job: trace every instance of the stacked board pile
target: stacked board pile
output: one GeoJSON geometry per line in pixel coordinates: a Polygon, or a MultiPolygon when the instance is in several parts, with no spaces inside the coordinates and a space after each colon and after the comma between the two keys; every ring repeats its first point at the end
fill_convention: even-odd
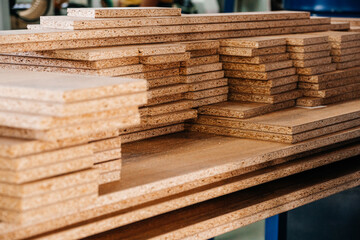
{"type": "Polygon", "coordinates": [[[2,68],[48,72],[71,73],[78,74],[91,75],[118,76],[135,79],[146,79],[148,91],[148,103],[140,109],[141,118],[142,120],[141,125],[130,129],[121,129],[121,134],[125,134],[123,137],[123,142],[129,142],[155,136],[184,130],[183,122],[188,119],[196,117],[196,111],[191,109],[195,106],[192,100],[189,100],[184,96],[190,87],[184,83],[180,75],[180,64],[190,59],[190,52],[186,52],[186,46],[179,43],[169,43],[167,44],[160,44],[138,45],[115,47],[92,48],[69,50],[61,50],[42,52],[28,52],[18,53],[14,55],[4,55],[0,56],[1,61],[7,64],[2,64],[2,68]]]}
{"type": "Polygon", "coordinates": [[[112,76],[121,76],[148,80],[149,103],[140,110],[142,118],[141,125],[135,128],[121,130],[123,143],[184,130],[183,122],[196,116],[195,108],[205,105],[226,101],[228,89],[219,60],[217,50],[219,46],[217,41],[208,41],[203,39],[220,39],[226,37],[254,36],[281,33],[324,31],[329,29],[330,18],[310,18],[309,13],[303,12],[238,13],[230,14],[181,15],[180,9],[148,8],[108,8],[95,9],[69,9],[68,16],[42,17],[40,25],[28,25],[29,30],[4,32],[0,36],[0,69],[10,69],[112,76]]]}
{"type": "Polygon", "coordinates": [[[40,25],[30,30],[12,31],[5,31],[0,34],[0,52],[38,51],[60,49],[127,45],[201,40],[268,35],[325,31],[330,29],[330,18],[310,18],[309,12],[290,12],[286,11],[276,12],[220,14],[181,15],[181,9],[148,8],[134,9],[107,8],[102,9],[69,9],[69,16],[42,17],[40,25]]]}
{"type": "Polygon", "coordinates": [[[188,92],[184,94],[186,99],[191,100],[195,108],[202,106],[226,101],[228,92],[228,82],[226,78],[224,78],[224,72],[222,69],[222,64],[219,58],[219,41],[213,40],[207,40],[203,41],[197,41],[183,42],[182,44],[186,46],[186,50],[190,53],[190,59],[181,63],[180,73],[182,78],[182,81],[188,85],[188,92]]]}
{"type": "Polygon", "coordinates": [[[148,103],[140,109],[141,119],[141,125],[132,128],[120,129],[123,143],[126,143],[171,133],[182,131],[184,130],[184,121],[196,117],[196,110],[192,109],[193,105],[192,101],[186,99],[184,95],[188,90],[188,85],[183,82],[180,73],[180,63],[190,59],[190,53],[186,51],[186,47],[179,43],[173,43],[169,44],[154,44],[138,46],[139,57],[140,63],[145,68],[143,72],[126,76],[131,78],[146,79],[148,84],[148,103]]]}
{"type": "Polygon", "coordinates": [[[340,22],[349,24],[349,30],[352,31],[359,32],[360,30],[360,19],[358,18],[349,18],[335,17],[331,17],[331,24],[336,24],[340,22]]]}
{"type": "Polygon", "coordinates": [[[348,22],[340,22],[340,21],[338,22],[331,20],[331,24],[330,29],[332,31],[346,31],[350,30],[351,26],[350,28],[350,23],[348,22]]]}
{"type": "MultiPolygon", "coordinates": [[[[209,237],[219,234],[218,228],[224,231],[228,231],[240,225],[230,226],[236,221],[245,225],[324,197],[348,188],[359,185],[359,163],[356,158],[352,160],[343,160],[360,154],[359,142],[360,128],[356,127],[295,144],[286,144],[194,133],[178,133],[153,139],[126,144],[123,148],[125,159],[122,181],[100,186],[100,194],[96,205],[81,212],[36,223],[30,222],[23,225],[0,223],[0,237],[8,239],[34,238],[39,239],[78,239],[104,232],[119,227],[115,232],[121,235],[105,238],[106,239],[142,239],[157,238],[180,239],[191,237],[198,239],[197,234],[209,237]],[[224,224],[230,227],[222,228],[224,224]],[[333,191],[339,187],[341,190],[333,191]],[[229,195],[234,196],[229,200],[229,195]]],[[[336,110],[342,113],[343,105],[336,110]]],[[[103,239],[98,235],[92,239],[103,239]]]]}
{"type": "MultiPolygon", "coordinates": [[[[299,77],[299,88],[304,90],[304,98],[298,99],[297,104],[301,106],[317,106],[330,104],[356,98],[360,96],[359,91],[360,87],[359,82],[360,79],[358,75],[360,62],[358,53],[360,41],[360,33],[344,32],[325,32],[323,33],[316,33],[308,34],[316,39],[319,39],[324,37],[328,38],[331,48],[332,63],[330,64],[330,59],[323,57],[322,66],[313,67],[315,75],[305,75],[299,77]],[[338,70],[322,73],[326,69],[333,68],[334,64],[338,70]]],[[[304,63],[310,64],[310,60],[304,63]]]]}
{"type": "Polygon", "coordinates": [[[354,100],[349,102],[331,105],[325,108],[316,108],[312,109],[300,108],[295,107],[247,119],[242,119],[235,117],[236,109],[227,108],[228,112],[227,116],[219,116],[220,114],[225,115],[225,109],[221,107],[221,111],[217,111],[216,107],[211,106],[205,109],[212,110],[200,115],[194,124],[189,128],[194,131],[230,136],[287,143],[296,143],[332,133],[359,126],[360,122],[360,100],[354,100]],[[343,108],[343,112],[339,113],[339,108],[343,108]]]}
{"type": "MultiPolygon", "coordinates": [[[[286,38],[276,37],[256,37],[250,38],[228,39],[220,41],[221,47],[220,51],[221,57],[225,71],[225,76],[229,78],[229,84],[230,92],[229,96],[230,100],[244,102],[244,104],[255,103],[267,104],[268,111],[281,109],[293,106],[295,105],[295,100],[301,96],[301,92],[297,90],[297,84],[298,78],[296,74],[296,70],[286,51],[286,38]]],[[[261,105],[254,105],[255,108],[265,108],[261,105]]]]}
{"type": "Polygon", "coordinates": [[[104,149],[120,148],[119,128],[135,125],[140,122],[138,106],[146,103],[146,82],[142,80],[88,77],[75,75],[50,74],[41,74],[32,72],[6,71],[0,71],[0,123],[0,159],[2,163],[0,174],[0,201],[1,205],[0,219],[5,222],[17,223],[36,222],[76,212],[93,204],[97,197],[99,184],[120,179],[121,162],[120,158],[108,160],[99,156],[104,149]]]}

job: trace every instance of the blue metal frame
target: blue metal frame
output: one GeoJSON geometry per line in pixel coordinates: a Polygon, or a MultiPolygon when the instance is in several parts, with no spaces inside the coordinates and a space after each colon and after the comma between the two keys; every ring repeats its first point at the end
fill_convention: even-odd
{"type": "Polygon", "coordinates": [[[224,0],[224,12],[227,13],[234,12],[235,4],[235,0],[224,0]]]}
{"type": "Polygon", "coordinates": [[[265,240],[286,240],[287,236],[287,228],[286,230],[287,224],[287,213],[285,212],[286,213],[281,213],[281,214],[270,217],[265,220],[265,240]]]}

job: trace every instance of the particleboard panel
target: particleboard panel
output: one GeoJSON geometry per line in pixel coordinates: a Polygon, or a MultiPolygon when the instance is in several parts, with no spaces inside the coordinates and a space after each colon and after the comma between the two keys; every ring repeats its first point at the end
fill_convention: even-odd
{"type": "Polygon", "coordinates": [[[343,70],[339,70],[332,72],[322,74],[318,75],[310,76],[299,76],[299,81],[302,82],[317,83],[335,80],[341,79],[358,75],[360,71],[360,67],[356,67],[352,68],[343,70]]]}
{"type": "Polygon", "coordinates": [[[231,93],[229,97],[230,100],[237,101],[246,101],[261,103],[266,103],[273,104],[287,101],[296,99],[302,96],[303,94],[301,91],[297,90],[293,90],[291,91],[274,95],[260,95],[241,93],[242,94],[235,93],[231,93]]]}
{"type": "Polygon", "coordinates": [[[224,76],[224,71],[216,71],[212,72],[202,73],[198,74],[181,76],[182,79],[184,83],[189,83],[200,82],[215,79],[223,78],[224,76]]]}
{"type": "Polygon", "coordinates": [[[356,76],[354,77],[349,77],[347,78],[330,81],[325,82],[315,83],[299,82],[298,85],[300,89],[313,90],[323,90],[327,89],[334,88],[350,84],[359,83],[360,83],[360,76],[356,76]]]}
{"type": "Polygon", "coordinates": [[[343,130],[359,126],[360,122],[360,118],[319,128],[296,134],[283,134],[279,133],[245,129],[237,128],[233,122],[234,121],[227,122],[226,119],[212,118],[208,118],[204,117],[203,119],[200,118],[198,122],[190,126],[190,131],[194,131],[215,134],[219,135],[245,138],[268,141],[280,142],[292,144],[305,141],[317,137],[322,136],[343,130]],[[199,124],[205,122],[208,124],[199,124]]]}
{"type": "Polygon", "coordinates": [[[248,79],[261,80],[265,81],[283,77],[288,76],[295,75],[296,71],[296,68],[287,68],[283,69],[266,72],[259,72],[249,71],[231,70],[227,70],[225,71],[225,75],[226,77],[237,78],[243,78],[248,79]]]}
{"type": "Polygon", "coordinates": [[[321,51],[319,52],[301,53],[290,53],[290,59],[297,60],[306,60],[315,59],[323,57],[329,57],[330,55],[330,51],[321,51]]]}
{"type": "Polygon", "coordinates": [[[224,63],[225,62],[239,63],[252,64],[263,64],[270,63],[274,62],[279,61],[289,60],[289,53],[282,53],[278,54],[266,55],[254,57],[243,57],[231,56],[221,55],[220,57],[220,61],[224,63]]]}
{"type": "Polygon", "coordinates": [[[360,33],[353,32],[349,32],[343,31],[345,32],[337,31],[328,31],[326,32],[319,32],[309,33],[312,35],[328,36],[329,40],[329,41],[338,42],[342,42],[359,40],[360,38],[360,33]]]}
{"type": "Polygon", "coordinates": [[[284,53],[286,52],[286,46],[284,45],[282,46],[271,47],[265,48],[253,48],[233,47],[221,47],[219,51],[220,54],[223,55],[237,56],[252,57],[266,55],[284,53]]]}
{"type": "Polygon", "coordinates": [[[102,151],[96,152],[94,154],[94,163],[100,163],[116,159],[120,159],[122,156],[121,148],[113,148],[115,149],[110,149],[102,151]]]}
{"type": "Polygon", "coordinates": [[[291,100],[291,101],[282,102],[277,104],[265,104],[261,103],[241,102],[232,102],[230,101],[202,107],[198,110],[199,114],[207,115],[224,117],[241,118],[249,118],[275,111],[291,107],[295,105],[295,101],[291,100]]]}
{"type": "Polygon", "coordinates": [[[260,37],[245,38],[231,39],[220,40],[220,46],[225,47],[232,47],[253,48],[259,48],[272,47],[286,44],[286,38],[274,37],[268,36],[270,37],[264,37],[260,36],[260,37]]]}
{"type": "Polygon", "coordinates": [[[67,8],[67,16],[77,17],[100,18],[110,18],[133,17],[147,17],[168,16],[181,16],[181,8],[165,8],[151,7],[129,8],[123,8],[117,7],[119,8],[67,8]]]}
{"type": "Polygon", "coordinates": [[[125,143],[129,143],[141,140],[155,137],[174,133],[183,131],[184,129],[184,124],[175,124],[177,125],[172,125],[160,127],[155,127],[151,129],[146,130],[122,135],[123,141],[125,143]]]}
{"type": "Polygon", "coordinates": [[[14,111],[32,114],[41,114],[59,117],[65,117],[74,116],[91,113],[98,111],[104,111],[114,109],[118,109],[122,107],[144,105],[147,101],[147,93],[146,92],[142,93],[138,93],[119,96],[97,99],[86,101],[75,102],[66,104],[41,101],[36,101],[24,99],[19,99],[1,98],[0,105],[0,109],[4,111],[14,111]]]}
{"type": "Polygon", "coordinates": [[[224,102],[228,100],[228,95],[226,94],[222,95],[221,95],[209,97],[204,98],[193,101],[193,107],[196,108],[203,106],[214,104],[221,102],[224,102]]]}
{"type": "MultiPolygon", "coordinates": [[[[58,149],[53,151],[48,151],[36,154],[29,155],[16,158],[4,157],[0,157],[0,161],[1,165],[0,169],[3,170],[16,171],[29,169],[43,166],[51,164],[58,162],[84,157],[92,155],[93,151],[91,144],[85,144],[83,145],[77,146],[58,149]]],[[[5,148],[7,144],[6,145],[7,139],[3,136],[0,146],[5,148]]]]}
{"type": "Polygon", "coordinates": [[[317,44],[321,44],[328,43],[328,37],[326,36],[316,36],[308,34],[293,34],[291,35],[287,35],[281,36],[285,38],[286,38],[286,42],[288,45],[303,46],[317,44]]]}
{"type": "Polygon", "coordinates": [[[71,68],[90,69],[98,69],[111,68],[119,66],[134,65],[140,63],[139,57],[129,57],[109,59],[93,61],[79,60],[70,60],[53,58],[49,58],[33,56],[11,55],[0,55],[0,60],[2,63],[15,64],[35,65],[48,66],[54,66],[71,68]]]}
{"type": "Polygon", "coordinates": [[[203,90],[217,87],[226,86],[228,85],[228,81],[226,78],[222,78],[220,79],[210,80],[196,83],[192,83],[188,85],[189,87],[189,91],[191,92],[203,90]]]}
{"type": "Polygon", "coordinates": [[[287,52],[294,52],[303,53],[316,52],[329,50],[331,49],[331,45],[328,43],[325,43],[321,44],[316,44],[301,46],[296,46],[288,45],[287,48],[287,52]]]}
{"type": "Polygon", "coordinates": [[[218,62],[219,63],[215,63],[202,65],[190,67],[181,67],[180,70],[180,74],[183,75],[189,75],[202,73],[206,72],[210,72],[219,71],[223,69],[222,67],[222,63],[218,62]]]}
{"type": "Polygon", "coordinates": [[[153,88],[165,86],[178,84],[182,83],[182,79],[181,76],[168,76],[170,77],[166,77],[151,79],[147,80],[148,88],[149,89],[153,89],[153,88]]]}
{"type": "Polygon", "coordinates": [[[27,211],[43,207],[47,205],[59,203],[63,201],[84,196],[91,194],[97,194],[98,190],[97,178],[95,181],[82,183],[63,189],[51,192],[48,192],[44,194],[25,198],[19,198],[2,195],[0,195],[0,201],[1,211],[8,212],[14,212],[12,211],[18,212],[27,211]]]}
{"type": "Polygon", "coordinates": [[[188,61],[190,58],[190,53],[180,53],[182,54],[177,54],[159,55],[143,57],[140,58],[140,62],[143,64],[160,64],[164,63],[175,62],[188,61]]]}
{"type": "Polygon", "coordinates": [[[346,94],[351,92],[360,90],[360,83],[353,83],[355,84],[350,84],[343,86],[336,87],[322,90],[308,90],[304,91],[304,96],[312,97],[327,98],[342,94],[346,95],[346,94]]]}
{"type": "Polygon", "coordinates": [[[308,67],[312,67],[320,65],[329,64],[333,63],[332,62],[332,57],[323,57],[319,58],[306,60],[293,60],[294,67],[303,68],[308,67]]]}
{"type": "Polygon", "coordinates": [[[354,92],[349,92],[345,94],[341,94],[331,97],[327,98],[323,98],[305,97],[297,99],[297,105],[302,106],[312,107],[317,106],[331,104],[346,101],[354,99],[358,99],[360,96],[360,92],[358,91],[352,91],[354,92]]]}
{"type": "Polygon", "coordinates": [[[327,64],[310,67],[298,68],[296,70],[298,75],[313,75],[320,74],[328,72],[332,72],[336,70],[336,64],[332,63],[333,64],[327,64]]]}
{"type": "Polygon", "coordinates": [[[331,22],[331,26],[330,30],[335,31],[351,30],[350,29],[350,23],[346,22],[331,22]]]}
{"type": "Polygon", "coordinates": [[[94,157],[90,155],[91,156],[82,157],[75,159],[71,159],[66,161],[53,163],[49,165],[45,165],[38,167],[29,169],[25,169],[20,171],[16,171],[0,170],[0,178],[1,182],[16,184],[24,183],[34,181],[51,177],[59,175],[77,171],[90,168],[93,166],[94,161],[94,157]]]}
{"type": "Polygon", "coordinates": [[[296,19],[305,19],[309,18],[309,12],[297,12],[283,11],[281,12],[266,12],[254,13],[248,12],[244,13],[222,14],[188,14],[181,17],[158,17],[144,18],[140,17],[136,18],[118,18],[96,19],[83,18],[79,17],[61,16],[42,16],[40,20],[41,26],[53,28],[66,29],[87,29],[125,27],[135,27],[148,26],[169,25],[196,24],[208,23],[233,22],[266,21],[273,20],[296,19]]]}
{"type": "Polygon", "coordinates": [[[248,86],[267,87],[276,87],[289,84],[291,83],[298,82],[298,75],[293,75],[289,76],[284,76],[286,77],[277,78],[265,81],[259,80],[246,79],[238,78],[229,78],[229,85],[237,85],[248,86]]]}
{"type": "Polygon", "coordinates": [[[202,65],[207,64],[216,63],[220,61],[219,56],[220,55],[212,55],[208,56],[200,57],[195,57],[190,59],[183,62],[181,62],[181,66],[184,67],[189,67],[198,65],[202,65]]]}
{"type": "Polygon", "coordinates": [[[40,196],[49,192],[53,192],[73,186],[80,185],[87,182],[92,182],[98,180],[98,171],[94,169],[87,169],[89,170],[84,170],[59,176],[49,178],[38,181],[28,183],[20,184],[16,184],[0,183],[1,195],[12,196],[16,198],[25,198],[37,196],[40,196]]]}
{"type": "Polygon", "coordinates": [[[124,128],[134,126],[140,124],[140,113],[135,115],[115,118],[108,119],[104,119],[93,122],[74,125],[59,128],[43,130],[38,130],[23,128],[17,128],[0,126],[0,135],[10,137],[14,137],[28,139],[36,139],[46,141],[54,141],[92,134],[94,134],[105,131],[111,131],[114,129],[124,128]]]}
{"type": "Polygon", "coordinates": [[[360,100],[353,100],[353,101],[331,105],[324,108],[307,109],[305,108],[292,108],[283,110],[252,118],[251,119],[238,121],[242,129],[250,129],[260,131],[289,134],[295,134],[308,131],[319,128],[329,126],[333,124],[349,121],[360,117],[360,100]]]}
{"type": "Polygon", "coordinates": [[[137,113],[138,115],[138,105],[133,107],[125,107],[117,109],[86,114],[71,116],[73,117],[55,117],[44,115],[29,114],[17,112],[0,111],[0,121],[2,122],[1,127],[9,127],[26,129],[33,130],[51,130],[70,127],[71,125],[88,124],[99,121],[107,120],[117,118],[122,119],[126,117],[133,120],[137,113]]]}
{"type": "Polygon", "coordinates": [[[186,84],[176,84],[174,85],[164,86],[150,89],[148,92],[148,99],[151,99],[165,96],[178,94],[180,93],[184,93],[188,91],[188,85],[186,84]]]}
{"type": "Polygon", "coordinates": [[[327,28],[330,28],[330,24],[322,24],[320,21],[308,20],[297,20],[289,21],[287,20],[258,22],[242,23],[244,22],[236,23],[199,24],[193,25],[154,26],[146,26],[134,28],[113,28],[110,30],[106,29],[86,30],[76,30],[78,31],[52,29],[48,28],[32,30],[12,30],[0,32],[0,45],[30,42],[40,42],[64,40],[71,40],[111,38],[122,37],[155,35],[178,34],[189,33],[231,31],[235,30],[258,29],[280,28],[288,27],[307,26],[326,25],[327,28]]]}
{"type": "MultiPolygon", "coordinates": [[[[88,36],[83,39],[56,40],[59,36],[53,36],[55,40],[49,40],[42,42],[30,42],[14,43],[12,39],[9,43],[0,45],[0,52],[15,52],[38,51],[62,49],[68,49],[68,45],[74,48],[80,48],[118,45],[120,42],[124,45],[152,43],[169,42],[175,42],[193,40],[224,39],[224,38],[256,36],[267,35],[311,32],[327,31],[331,25],[327,24],[318,24],[320,25],[297,26],[282,28],[273,28],[257,29],[222,31],[207,32],[181,33],[177,34],[151,35],[149,32],[153,32],[153,27],[147,30],[150,35],[142,36],[131,36],[115,37],[119,34],[109,34],[112,36],[107,36],[102,33],[98,36],[101,38],[94,38],[94,36],[88,36]]],[[[198,31],[197,28],[193,31],[198,31]]]]}
{"type": "Polygon", "coordinates": [[[121,151],[121,138],[119,137],[115,137],[113,138],[109,138],[91,142],[90,144],[92,148],[94,153],[102,152],[103,151],[115,149],[120,149],[121,151]]]}
{"type": "Polygon", "coordinates": [[[178,122],[184,121],[190,119],[196,118],[197,116],[197,111],[193,109],[185,110],[170,113],[160,114],[161,115],[148,116],[146,117],[141,119],[142,123],[142,124],[151,125],[157,126],[157,125],[178,122]]]}
{"type": "Polygon", "coordinates": [[[137,80],[126,78],[95,77],[89,76],[70,75],[54,73],[41,73],[21,71],[8,71],[1,70],[0,73],[0,96],[4,98],[9,97],[13,98],[26,99],[64,103],[100,98],[105,97],[146,91],[146,81],[137,79],[137,80]]]}
{"type": "Polygon", "coordinates": [[[250,64],[230,63],[223,63],[223,68],[226,70],[235,70],[246,71],[265,72],[272,71],[287,68],[293,67],[293,63],[290,59],[286,61],[280,61],[272,63],[262,64],[254,65],[256,64],[250,64]]]}
{"type": "Polygon", "coordinates": [[[205,40],[201,41],[197,41],[181,42],[182,45],[185,45],[186,49],[186,51],[202,50],[207,49],[215,49],[220,47],[220,45],[219,41],[215,40],[205,40]]]}
{"type": "Polygon", "coordinates": [[[186,99],[197,100],[210,97],[226,94],[228,93],[229,89],[229,87],[228,86],[224,86],[222,87],[212,88],[204,90],[192,92],[189,92],[185,93],[185,97],[186,99]]]}
{"type": "Polygon", "coordinates": [[[23,156],[40,153],[46,151],[56,150],[60,148],[63,148],[76,145],[85,144],[89,142],[118,136],[120,132],[116,129],[111,131],[96,133],[98,134],[92,134],[87,136],[83,136],[74,138],[60,140],[55,142],[47,142],[36,140],[27,140],[23,139],[15,138],[4,137],[0,138],[0,142],[1,146],[0,151],[0,155],[4,157],[11,158],[21,157],[23,156]]]}
{"type": "Polygon", "coordinates": [[[264,95],[273,95],[278,94],[289,91],[294,90],[297,88],[297,83],[292,83],[290,84],[284,85],[277,87],[270,88],[264,87],[248,86],[234,85],[230,85],[229,88],[230,92],[237,93],[250,93],[264,95]]]}

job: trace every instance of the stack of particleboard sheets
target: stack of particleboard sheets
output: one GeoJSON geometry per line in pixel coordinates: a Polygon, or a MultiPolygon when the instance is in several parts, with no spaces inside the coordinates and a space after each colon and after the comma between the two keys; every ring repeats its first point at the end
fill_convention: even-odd
{"type": "Polygon", "coordinates": [[[180,63],[190,59],[190,52],[187,52],[185,45],[178,43],[171,44],[158,44],[139,47],[140,61],[143,65],[145,69],[153,70],[138,74],[127,75],[126,77],[146,79],[148,84],[148,102],[144,107],[140,108],[141,120],[141,125],[132,128],[120,129],[123,143],[131,142],[139,140],[181,131],[184,131],[184,121],[190,119],[195,118],[197,114],[196,110],[192,109],[194,106],[193,102],[184,96],[188,92],[189,86],[184,83],[180,75],[180,63]],[[156,71],[157,68],[161,70],[156,71]]]}
{"type": "Polygon", "coordinates": [[[308,109],[295,107],[247,119],[240,119],[232,116],[226,117],[219,117],[215,115],[200,115],[190,129],[194,131],[230,136],[287,143],[295,143],[355,127],[360,125],[360,100],[353,100],[353,101],[342,103],[321,108],[308,109]]]}
{"type": "Polygon", "coordinates": [[[339,22],[331,21],[330,30],[333,31],[346,31],[350,30],[350,23],[348,22],[339,22]]]}
{"type": "MultiPolygon", "coordinates": [[[[35,222],[76,212],[94,203],[98,194],[98,184],[111,181],[106,173],[116,171],[120,177],[121,159],[109,161],[97,161],[95,152],[109,146],[104,142],[112,139],[102,140],[101,139],[118,136],[118,128],[138,124],[140,120],[138,106],[146,102],[146,82],[142,80],[88,77],[73,75],[49,74],[21,71],[0,71],[0,78],[0,146],[0,159],[1,163],[0,178],[0,219],[5,222],[18,223],[35,222]]],[[[121,147],[119,142],[115,147],[121,147]]]]}
{"type": "MultiPolygon", "coordinates": [[[[359,92],[360,86],[360,79],[358,76],[359,68],[353,66],[359,66],[360,61],[356,52],[360,48],[355,46],[360,44],[360,33],[344,32],[326,32],[322,34],[318,33],[310,34],[305,34],[314,37],[314,39],[318,38],[327,37],[331,45],[332,64],[328,66],[335,64],[338,70],[324,73],[299,77],[299,88],[304,90],[304,98],[298,99],[297,104],[301,106],[315,106],[324,105],[356,98],[360,96],[359,92]],[[350,53],[355,52],[355,55],[350,53]]],[[[312,60],[304,61],[304,64],[311,64],[312,60]]],[[[325,62],[325,57],[322,63],[329,62],[328,57],[327,57],[325,62]]],[[[326,70],[326,65],[323,64],[322,68],[326,70]]],[[[296,66],[296,61],[293,62],[296,66]]]]}
{"type": "Polygon", "coordinates": [[[180,9],[143,9],[139,11],[132,8],[124,9],[112,8],[110,9],[68,9],[69,16],[42,17],[40,25],[31,30],[11,31],[0,32],[0,52],[38,51],[59,49],[125,45],[181,41],[228,38],[290,33],[325,31],[330,29],[330,18],[310,18],[308,12],[282,12],[248,13],[189,15],[181,16],[180,9]]]}
{"type": "Polygon", "coordinates": [[[170,62],[166,64],[146,65],[140,63],[140,52],[145,51],[144,55],[153,52],[158,55],[153,49],[159,48],[158,53],[165,50],[169,52],[175,54],[184,52],[183,47],[173,44],[165,45],[153,45],[153,48],[143,45],[139,45],[95,48],[73,49],[58,50],[54,51],[32,52],[21,52],[13,54],[2,54],[0,57],[1,63],[0,67],[6,69],[18,69],[45,72],[53,72],[92,75],[111,76],[140,77],[142,73],[152,72],[156,71],[157,75],[161,75],[157,71],[164,71],[169,69],[178,68],[179,63],[170,62]]]}
{"type": "MultiPolygon", "coordinates": [[[[358,173],[353,179],[358,179],[359,174],[358,170],[359,164],[356,159],[341,161],[347,158],[359,155],[360,151],[358,139],[360,131],[358,127],[292,145],[274,142],[268,142],[195,133],[182,133],[156,138],[149,141],[141,141],[124,145],[124,155],[126,155],[122,182],[116,182],[101,186],[97,205],[85,210],[80,213],[39,223],[30,223],[26,225],[15,225],[0,223],[0,237],[10,239],[20,239],[34,236],[46,239],[79,239],[119,227],[125,227],[121,230],[130,235],[113,238],[117,239],[127,239],[132,237],[134,233],[139,234],[145,227],[144,222],[155,222],[153,217],[167,213],[171,214],[187,209],[192,206],[218,199],[224,195],[243,192],[253,188],[255,196],[258,192],[256,185],[261,185],[265,183],[296,174],[300,184],[307,178],[297,175],[298,173],[330,164],[329,168],[335,173],[341,174],[343,169],[338,166],[345,161],[351,170],[358,173]],[[198,161],[193,161],[195,156],[198,161]]],[[[277,205],[284,212],[283,204],[287,203],[294,208],[289,199],[285,198],[280,203],[276,197],[273,204],[265,205],[270,209],[277,205]]],[[[311,171],[305,174],[314,177],[320,177],[321,181],[325,180],[323,174],[315,174],[311,171]]],[[[313,199],[315,192],[311,185],[307,194],[313,199]]],[[[345,183],[332,176],[331,181],[339,185],[345,183]]],[[[171,218],[167,218],[167,222],[178,227],[178,222],[173,222],[171,218]]],[[[251,215],[257,213],[260,209],[256,208],[247,212],[251,215]]],[[[287,179],[280,180],[291,186],[287,179]]],[[[274,191],[266,188],[265,194],[274,191]]],[[[323,191],[324,187],[319,187],[318,191],[323,191]]],[[[159,229],[163,229],[164,225],[160,224],[159,229]]],[[[145,234],[144,240],[150,237],[145,234]]],[[[305,197],[300,192],[299,197],[305,197]]]]}
{"type": "Polygon", "coordinates": [[[180,43],[168,43],[164,44],[135,45],[129,46],[61,50],[46,52],[25,52],[14,55],[4,55],[0,56],[1,61],[8,63],[2,66],[12,69],[23,69],[37,71],[69,73],[112,76],[118,76],[139,79],[146,79],[148,83],[148,104],[140,109],[142,120],[142,125],[131,129],[122,129],[122,133],[133,133],[122,138],[124,142],[142,139],[147,136],[151,137],[161,134],[166,134],[182,130],[181,122],[196,116],[195,111],[190,109],[194,106],[191,100],[186,100],[184,95],[188,90],[188,85],[183,83],[179,74],[180,70],[180,62],[187,61],[190,57],[190,52],[186,52],[186,47],[180,43]],[[154,129],[161,126],[161,129],[154,129]],[[170,127],[166,125],[175,125],[170,127]]]}
{"type": "Polygon", "coordinates": [[[186,46],[186,50],[190,53],[190,58],[186,61],[181,62],[180,74],[183,82],[187,84],[189,89],[187,93],[185,93],[185,98],[192,101],[193,107],[197,107],[226,101],[228,92],[228,82],[226,78],[224,78],[224,72],[222,69],[222,64],[219,58],[219,41],[213,40],[206,40],[204,41],[199,41],[183,42],[182,44],[186,46]]]}
{"type": "Polygon", "coordinates": [[[349,17],[351,18],[335,17],[331,17],[331,23],[336,22],[345,22],[349,23],[351,27],[356,27],[360,26],[360,20],[359,18],[355,18],[349,17]]]}
{"type": "MultiPolygon", "coordinates": [[[[359,186],[360,166],[359,162],[354,159],[349,159],[327,166],[316,168],[312,170],[246,189],[198,203],[185,208],[170,212],[128,225],[98,234],[87,239],[147,239],[150,237],[154,239],[171,239],[175,240],[186,239],[209,239],[258,221],[293,209],[340,192],[349,189],[359,186]]],[[[234,178],[228,181],[229,185],[238,186],[243,184],[234,178]]],[[[51,239],[61,238],[61,233],[50,235],[51,239]]],[[[260,178],[253,181],[263,181],[260,178]]]]}
{"type": "Polygon", "coordinates": [[[360,51],[360,33],[348,32],[324,32],[324,36],[325,35],[329,37],[329,41],[331,45],[331,53],[333,62],[337,64],[337,69],[340,70],[358,66],[360,65],[360,59],[359,55],[360,51]]]}
{"type": "MultiPolygon", "coordinates": [[[[229,85],[230,91],[229,98],[233,101],[239,101],[247,103],[249,102],[256,103],[269,104],[268,111],[281,109],[294,106],[296,99],[301,96],[301,92],[297,90],[297,84],[298,78],[296,74],[296,70],[286,51],[286,39],[276,36],[274,37],[256,37],[250,38],[228,39],[220,41],[221,46],[220,50],[221,58],[225,72],[225,77],[229,77],[229,85]]],[[[263,107],[263,105],[257,104],[254,108],[263,107]]]]}

